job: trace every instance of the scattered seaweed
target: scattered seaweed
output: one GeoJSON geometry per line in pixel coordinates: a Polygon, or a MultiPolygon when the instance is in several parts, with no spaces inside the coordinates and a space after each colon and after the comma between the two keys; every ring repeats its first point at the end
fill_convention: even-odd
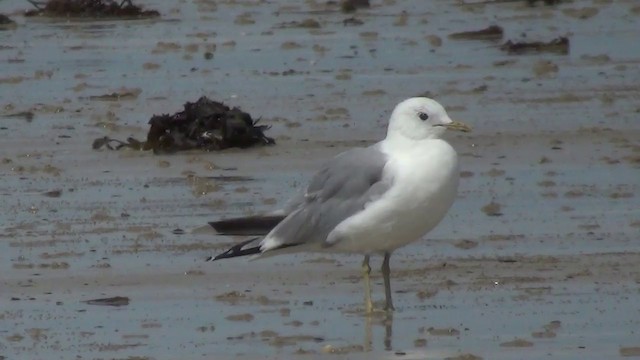
{"type": "Polygon", "coordinates": [[[526,0],[527,4],[530,6],[534,6],[537,4],[535,3],[541,2],[545,4],[543,5],[550,6],[551,6],[559,4],[562,1],[560,0],[526,0]]]}
{"type": "Polygon", "coordinates": [[[498,203],[492,200],[490,203],[482,207],[481,210],[488,216],[502,216],[503,214],[501,211],[501,205],[498,203]]]}
{"type": "Polygon", "coordinates": [[[28,122],[32,122],[35,116],[34,112],[28,111],[20,111],[22,112],[10,113],[12,114],[3,115],[3,117],[8,118],[21,118],[28,122]]]}
{"type": "Polygon", "coordinates": [[[361,20],[354,17],[351,17],[344,20],[343,21],[343,26],[347,27],[348,26],[360,26],[364,24],[364,21],[361,20]]]}
{"type": "Polygon", "coordinates": [[[566,37],[559,37],[548,42],[514,42],[509,40],[502,45],[500,49],[509,53],[510,54],[518,55],[533,52],[551,52],[565,55],[569,53],[569,39],[566,37]]]}
{"type": "Polygon", "coordinates": [[[56,190],[47,191],[42,193],[44,196],[52,198],[57,198],[61,197],[62,193],[62,190],[60,189],[54,189],[56,190]]]}
{"type": "Polygon", "coordinates": [[[497,25],[493,25],[484,29],[473,31],[468,31],[453,33],[449,35],[449,39],[480,40],[498,40],[502,39],[504,32],[503,28],[497,25]]]}
{"type": "Polygon", "coordinates": [[[317,29],[321,28],[321,25],[317,20],[308,18],[302,21],[296,21],[284,22],[276,26],[276,28],[298,28],[317,29]]]}
{"type": "Polygon", "coordinates": [[[128,297],[116,296],[115,297],[95,299],[83,301],[82,302],[90,305],[109,306],[125,306],[129,304],[130,300],[128,297]]]}
{"type": "Polygon", "coordinates": [[[157,10],[144,10],[140,7],[133,4],[131,0],[123,0],[120,2],[113,0],[50,0],[46,1],[27,0],[36,8],[25,12],[25,16],[69,17],[84,18],[149,18],[161,16],[157,10]]]}
{"type": "Polygon", "coordinates": [[[524,339],[518,338],[514,339],[514,340],[501,343],[500,344],[501,347],[510,347],[515,348],[530,347],[534,345],[533,343],[524,339]]]}
{"type": "Polygon", "coordinates": [[[93,95],[86,98],[83,97],[82,99],[86,99],[94,101],[117,101],[134,100],[138,97],[142,90],[138,88],[132,89],[124,89],[124,88],[119,91],[100,95],[93,95]]]}
{"type": "Polygon", "coordinates": [[[358,9],[365,8],[370,8],[370,4],[369,0],[342,0],[340,4],[341,10],[344,13],[350,13],[354,12],[358,9]]]}
{"type": "Polygon", "coordinates": [[[188,102],[184,106],[184,110],[171,115],[165,114],[152,116],[149,122],[150,128],[145,142],[130,137],[125,141],[104,137],[94,140],[92,147],[98,149],[105,147],[111,150],[118,150],[125,147],[140,150],[152,150],[156,153],[170,153],[182,150],[202,149],[209,151],[220,150],[232,147],[246,148],[255,145],[268,145],[275,144],[274,140],[263,133],[269,126],[257,124],[259,120],[253,120],[250,115],[236,107],[230,108],[221,102],[213,101],[206,97],[202,97],[194,103],[188,102]]]}

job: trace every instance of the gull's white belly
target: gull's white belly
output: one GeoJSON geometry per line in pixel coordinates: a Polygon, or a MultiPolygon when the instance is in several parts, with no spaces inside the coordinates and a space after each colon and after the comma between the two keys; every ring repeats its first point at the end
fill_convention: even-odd
{"type": "Polygon", "coordinates": [[[457,156],[454,149],[443,140],[430,140],[422,146],[416,146],[404,151],[389,151],[390,160],[388,172],[393,178],[393,187],[379,199],[369,204],[364,210],[341,223],[335,230],[341,239],[328,250],[333,251],[361,253],[375,253],[388,252],[417,240],[434,228],[444,217],[455,199],[458,186],[458,173],[457,156]]]}

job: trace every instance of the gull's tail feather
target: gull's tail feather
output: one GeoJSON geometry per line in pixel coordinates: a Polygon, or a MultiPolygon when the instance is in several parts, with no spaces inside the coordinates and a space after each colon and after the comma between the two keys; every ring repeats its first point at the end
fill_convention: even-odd
{"type": "Polygon", "coordinates": [[[217,232],[223,235],[244,235],[248,236],[265,235],[269,233],[273,228],[285,218],[285,216],[277,215],[271,215],[269,216],[254,216],[234,218],[210,222],[209,223],[217,232]]]}
{"type": "Polygon", "coordinates": [[[260,247],[259,243],[255,246],[250,247],[245,249],[243,247],[257,240],[259,238],[252,238],[233,246],[223,253],[216,256],[211,256],[206,259],[206,261],[214,261],[222,259],[237,257],[242,256],[260,254],[260,247]]]}

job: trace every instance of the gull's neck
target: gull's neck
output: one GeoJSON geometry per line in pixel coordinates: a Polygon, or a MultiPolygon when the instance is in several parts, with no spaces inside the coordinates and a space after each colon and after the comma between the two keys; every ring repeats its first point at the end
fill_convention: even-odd
{"type": "Polygon", "coordinates": [[[416,148],[417,147],[423,146],[435,141],[442,140],[437,136],[429,137],[421,139],[416,139],[410,138],[398,133],[393,132],[389,132],[386,137],[383,141],[385,147],[390,150],[395,151],[408,151],[416,148]]]}

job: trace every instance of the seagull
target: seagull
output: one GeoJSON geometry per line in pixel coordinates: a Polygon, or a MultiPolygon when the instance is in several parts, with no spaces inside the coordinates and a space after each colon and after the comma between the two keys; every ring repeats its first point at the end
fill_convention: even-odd
{"type": "Polygon", "coordinates": [[[393,251],[421,238],[439,224],[454,202],[458,190],[459,174],[457,154],[453,147],[441,138],[447,130],[470,132],[470,126],[451,119],[442,105],[427,97],[413,97],[405,100],[396,105],[390,116],[386,137],[380,142],[365,148],[352,148],[327,161],[313,177],[307,187],[288,201],[284,207],[266,215],[227,219],[208,223],[219,233],[227,235],[260,235],[260,237],[249,239],[208,260],[212,261],[249,255],[260,257],[297,252],[364,254],[362,266],[365,295],[365,313],[374,312],[371,298],[370,269],[369,260],[372,255],[384,256],[381,269],[385,290],[385,311],[393,311],[390,277],[390,258],[393,251]]]}

